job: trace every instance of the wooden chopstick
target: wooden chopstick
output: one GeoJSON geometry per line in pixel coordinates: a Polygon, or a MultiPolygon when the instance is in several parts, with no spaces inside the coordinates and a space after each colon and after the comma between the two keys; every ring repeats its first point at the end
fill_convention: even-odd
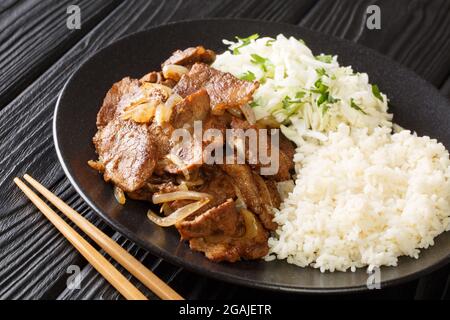
{"type": "Polygon", "coordinates": [[[58,215],[26,185],[17,177],[13,180],[25,194],[35,205],[66,238],[86,259],[93,267],[127,299],[134,300],[147,300],[147,298],[134,286],[103,256],[99,252],[71,227],[58,215]]]}
{"type": "Polygon", "coordinates": [[[30,176],[26,174],[23,178],[28,182],[48,200],[63,213],[102,248],[107,253],[160,298],[166,300],[183,300],[183,297],[181,296],[134,257],[113,240],[73,209],[51,192],[30,176]]]}

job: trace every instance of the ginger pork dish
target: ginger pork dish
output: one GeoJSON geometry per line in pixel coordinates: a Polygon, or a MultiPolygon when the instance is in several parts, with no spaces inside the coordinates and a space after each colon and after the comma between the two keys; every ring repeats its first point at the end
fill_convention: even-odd
{"type": "Polygon", "coordinates": [[[447,149],[435,139],[419,135],[395,124],[389,109],[389,99],[376,84],[370,83],[368,75],[339,64],[337,56],[326,54],[315,55],[302,40],[284,36],[264,37],[254,34],[245,38],[237,37],[235,41],[223,40],[228,49],[219,55],[201,45],[175,51],[161,66],[137,79],[127,77],[114,84],[107,93],[97,115],[97,132],[92,139],[99,159],[89,161],[89,165],[103,175],[105,181],[111,183],[116,200],[123,205],[130,199],[149,202],[148,220],[162,227],[175,227],[192,250],[202,252],[209,259],[217,262],[262,259],[268,262],[279,258],[300,267],[316,268],[323,272],[344,271],[365,267],[370,270],[382,266],[396,266],[401,255],[418,259],[420,251],[433,245],[435,237],[450,229],[450,159],[447,149]]]}

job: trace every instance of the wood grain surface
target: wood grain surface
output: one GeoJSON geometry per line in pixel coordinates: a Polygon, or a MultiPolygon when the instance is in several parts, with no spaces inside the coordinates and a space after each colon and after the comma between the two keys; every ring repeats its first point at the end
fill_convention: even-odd
{"type": "MultiPolygon", "coordinates": [[[[187,298],[204,298],[268,297],[268,292],[246,289],[204,278],[172,265],[146,252],[102,223],[76,193],[64,175],[56,157],[52,138],[51,119],[57,96],[67,79],[81,63],[98,50],[125,35],[171,21],[209,17],[242,17],[291,23],[360,43],[384,54],[413,70],[440,89],[442,93],[450,97],[450,0],[355,1],[343,0],[237,1],[233,0],[151,1],[138,0],[120,1],[32,1],[17,1],[7,0],[0,3],[0,240],[0,298],[54,299],[121,299],[120,295],[98,275],[30,203],[12,183],[14,177],[29,173],[90,220],[103,229],[187,298]],[[78,3],[82,10],[82,30],[70,31],[65,28],[67,3],[78,3]],[[366,7],[374,3],[381,7],[382,30],[369,30],[365,27],[366,7]],[[83,280],[80,290],[68,290],[65,283],[70,275],[67,271],[72,264],[82,269],[83,280]]],[[[414,281],[403,286],[370,294],[374,296],[406,294],[412,297],[429,297],[433,294],[442,294],[449,273],[448,267],[431,275],[442,287],[427,287],[427,281],[414,281]]],[[[286,295],[269,294],[274,298],[293,298],[286,295]]],[[[149,298],[155,297],[147,291],[149,298]]]]}

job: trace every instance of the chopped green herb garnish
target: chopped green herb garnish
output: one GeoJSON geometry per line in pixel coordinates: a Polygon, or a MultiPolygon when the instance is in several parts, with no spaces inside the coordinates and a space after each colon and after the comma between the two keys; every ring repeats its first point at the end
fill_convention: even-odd
{"type": "Polygon", "coordinates": [[[262,57],[257,54],[251,54],[252,60],[250,61],[254,64],[257,64],[263,66],[264,68],[267,61],[267,59],[262,57]]]}
{"type": "Polygon", "coordinates": [[[316,74],[317,72],[318,76],[322,76],[327,75],[326,70],[323,68],[318,68],[320,69],[316,69],[316,74]]]}
{"type": "Polygon", "coordinates": [[[326,55],[320,54],[322,55],[315,56],[316,60],[326,63],[331,63],[333,58],[331,55],[326,55]]]}
{"type": "Polygon", "coordinates": [[[294,100],[289,97],[290,96],[285,96],[285,97],[282,101],[283,107],[284,109],[288,109],[292,104],[297,104],[302,102],[301,98],[294,99],[294,100]]]}
{"type": "Polygon", "coordinates": [[[241,76],[240,77],[241,80],[252,81],[254,81],[256,77],[254,73],[250,71],[248,71],[241,76]]]}
{"type": "Polygon", "coordinates": [[[381,101],[384,102],[383,98],[377,85],[375,84],[373,84],[372,87],[372,92],[375,97],[381,101]]]}
{"type": "Polygon", "coordinates": [[[306,92],[302,91],[300,91],[296,93],[295,98],[298,99],[302,99],[306,94],[306,92]]]}
{"type": "MultiPolygon", "coordinates": [[[[273,66],[271,62],[267,59],[258,55],[259,54],[251,54],[252,59],[251,62],[252,63],[260,66],[264,72],[267,72],[269,68],[273,66]]],[[[270,76],[269,74],[268,76],[270,76]]]]}
{"type": "Polygon", "coordinates": [[[326,113],[330,108],[331,107],[327,104],[324,104],[321,109],[322,109],[322,115],[323,117],[326,113]]]}
{"type": "Polygon", "coordinates": [[[255,107],[259,106],[259,104],[257,102],[253,101],[250,103],[249,102],[250,107],[254,108],[255,107]]]}
{"type": "Polygon", "coordinates": [[[317,105],[320,107],[323,103],[327,102],[329,97],[329,93],[328,92],[324,92],[326,93],[321,94],[317,100],[317,105]]]}
{"type": "Polygon", "coordinates": [[[233,49],[233,54],[235,55],[240,54],[239,49],[250,44],[252,40],[255,40],[259,38],[259,34],[253,34],[246,38],[241,38],[237,36],[235,38],[241,42],[243,42],[239,46],[233,49]]]}
{"type": "Polygon", "coordinates": [[[274,39],[269,39],[266,43],[265,45],[269,47],[273,45],[271,44],[276,40],[274,39]]]}
{"type": "Polygon", "coordinates": [[[323,85],[322,79],[318,79],[315,83],[314,85],[316,89],[311,90],[312,92],[317,93],[323,94],[324,93],[328,90],[328,85],[327,87],[324,83],[323,85]]]}
{"type": "Polygon", "coordinates": [[[359,106],[355,103],[353,98],[351,98],[350,102],[350,106],[354,109],[361,112],[366,115],[368,114],[359,106]]]}

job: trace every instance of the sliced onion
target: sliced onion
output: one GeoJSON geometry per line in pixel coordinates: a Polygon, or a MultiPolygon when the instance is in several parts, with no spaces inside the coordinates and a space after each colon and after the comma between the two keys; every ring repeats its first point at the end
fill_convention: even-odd
{"type": "Polygon", "coordinates": [[[255,114],[253,110],[248,104],[243,104],[245,105],[240,106],[240,109],[244,115],[244,116],[248,122],[252,125],[254,125],[256,122],[256,118],[255,114]]]}
{"type": "Polygon", "coordinates": [[[246,231],[244,235],[243,234],[243,238],[250,239],[254,238],[257,234],[258,230],[260,226],[253,213],[246,209],[241,209],[240,212],[242,215],[244,219],[246,231]]]}
{"type": "Polygon", "coordinates": [[[119,204],[124,205],[126,201],[126,198],[123,190],[120,188],[116,186],[114,188],[114,194],[115,198],[119,204]]]}
{"type": "Polygon", "coordinates": [[[186,67],[178,65],[165,65],[162,69],[163,74],[165,78],[170,79],[177,81],[179,81],[182,75],[188,73],[189,71],[186,67]]]}
{"type": "Polygon", "coordinates": [[[177,191],[173,192],[160,194],[155,194],[152,196],[152,200],[154,204],[158,204],[161,203],[174,201],[179,200],[201,200],[206,198],[211,199],[213,198],[210,194],[193,191],[177,191]]]}
{"type": "Polygon", "coordinates": [[[158,124],[161,125],[162,123],[170,121],[170,118],[172,114],[173,107],[178,103],[183,100],[178,94],[174,94],[170,95],[166,102],[157,106],[155,114],[155,119],[158,124]]]}
{"type": "Polygon", "coordinates": [[[211,200],[207,199],[204,199],[190,204],[178,209],[167,217],[161,217],[157,215],[152,211],[148,209],[147,217],[153,222],[158,225],[162,227],[168,227],[174,225],[179,222],[183,220],[205,205],[211,200]]]}
{"type": "Polygon", "coordinates": [[[242,113],[239,109],[235,108],[228,108],[227,111],[232,115],[236,117],[240,118],[242,117],[242,113]]]}
{"type": "Polygon", "coordinates": [[[183,184],[187,186],[187,187],[191,187],[200,186],[204,184],[204,180],[201,178],[193,179],[189,180],[185,180],[180,178],[177,178],[177,180],[178,184],[182,185],[183,184]]]}
{"type": "Polygon", "coordinates": [[[237,198],[235,202],[235,205],[239,212],[242,209],[247,209],[247,206],[240,190],[236,185],[237,184],[233,184],[233,185],[237,198]]]}
{"type": "Polygon", "coordinates": [[[90,160],[89,159],[88,164],[91,168],[100,172],[103,172],[105,170],[105,166],[104,165],[100,160],[96,161],[92,160],[90,160]]]}
{"type": "Polygon", "coordinates": [[[144,82],[146,83],[142,84],[141,88],[145,90],[153,90],[155,89],[161,91],[165,96],[165,98],[167,98],[172,94],[172,90],[170,87],[157,83],[144,82]]]}
{"type": "Polygon", "coordinates": [[[280,128],[280,123],[272,116],[267,116],[269,117],[265,117],[257,121],[257,126],[259,127],[266,128],[264,127],[275,128],[280,128]]]}
{"type": "Polygon", "coordinates": [[[183,100],[183,98],[179,95],[175,93],[173,93],[167,100],[165,103],[165,105],[171,109],[177,104],[183,100]]]}
{"type": "Polygon", "coordinates": [[[149,123],[155,114],[156,109],[156,105],[155,101],[149,101],[151,102],[141,104],[132,109],[127,111],[122,114],[122,119],[124,120],[131,119],[136,122],[139,123],[149,123]]]}

